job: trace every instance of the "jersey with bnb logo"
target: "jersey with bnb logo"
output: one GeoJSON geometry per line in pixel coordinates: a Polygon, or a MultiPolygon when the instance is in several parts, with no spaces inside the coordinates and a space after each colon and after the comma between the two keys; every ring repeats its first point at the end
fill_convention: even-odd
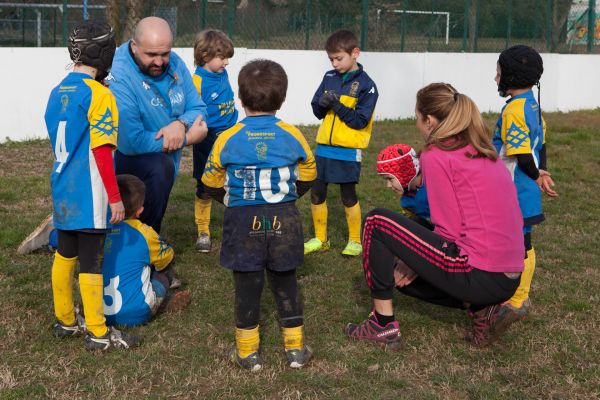
{"type": "Polygon", "coordinates": [[[217,139],[207,162],[202,179],[203,183],[210,187],[217,188],[223,187],[226,191],[224,202],[227,207],[282,203],[294,201],[298,198],[296,187],[296,180],[311,181],[316,177],[315,161],[307,142],[301,132],[293,126],[282,121],[273,115],[248,116],[231,128],[223,132],[217,139]]]}
{"type": "Polygon", "coordinates": [[[45,115],[45,120],[55,158],[51,174],[51,183],[54,213],[54,227],[61,230],[94,229],[105,229],[107,222],[108,198],[93,155],[92,149],[108,144],[116,149],[118,126],[118,114],[115,99],[109,90],[86,74],[78,72],[71,72],[65,78],[51,93],[45,115]]]}

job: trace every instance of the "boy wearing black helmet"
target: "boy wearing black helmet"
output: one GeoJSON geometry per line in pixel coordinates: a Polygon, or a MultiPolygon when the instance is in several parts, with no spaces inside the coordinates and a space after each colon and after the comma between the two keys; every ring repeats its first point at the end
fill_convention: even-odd
{"type": "Polygon", "coordinates": [[[123,220],[125,212],[116,181],[112,151],[116,148],[118,128],[118,113],[114,95],[99,82],[108,74],[116,48],[114,32],[110,26],[92,21],[85,21],[74,28],[69,37],[68,48],[74,69],[51,92],[45,115],[45,120],[55,158],[50,178],[53,203],[53,224],[58,232],[58,246],[52,266],[52,285],[55,317],[54,334],[61,338],[76,336],[85,333],[85,346],[91,350],[106,350],[111,347],[131,347],[139,344],[139,338],[106,326],[103,305],[103,278],[101,270],[108,217],[107,212],[110,205],[110,223],[115,224],[123,220]],[[85,313],[85,320],[78,314],[73,301],[73,285],[75,269],[79,261],[79,282],[81,297],[85,313]]]}
{"type": "Polygon", "coordinates": [[[524,268],[519,286],[513,297],[503,304],[496,323],[505,327],[516,321],[524,319],[530,305],[529,296],[530,287],[535,267],[535,254],[531,241],[532,226],[540,223],[544,220],[541,197],[542,191],[551,197],[556,197],[557,193],[552,188],[554,184],[550,175],[546,170],[546,126],[541,114],[540,106],[532,91],[533,86],[538,86],[538,101],[540,97],[540,78],[543,72],[543,61],[538,52],[532,48],[524,45],[518,45],[501,52],[497,64],[497,73],[495,78],[500,96],[505,97],[510,96],[497,122],[493,140],[495,147],[511,173],[517,190],[520,208],[523,216],[525,252],[524,268]]]}

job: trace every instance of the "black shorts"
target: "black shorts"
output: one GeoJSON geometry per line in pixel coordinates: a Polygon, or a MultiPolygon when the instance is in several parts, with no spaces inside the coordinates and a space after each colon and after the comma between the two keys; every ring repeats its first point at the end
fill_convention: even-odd
{"type": "Polygon", "coordinates": [[[317,170],[317,179],[323,181],[321,182],[338,184],[347,183],[358,183],[361,170],[361,162],[339,160],[317,156],[315,157],[317,170]]]}
{"type": "Polygon", "coordinates": [[[223,235],[220,260],[222,266],[233,271],[244,272],[260,271],[266,269],[282,272],[295,269],[303,263],[303,234],[300,214],[293,201],[281,204],[231,207],[225,209],[223,224],[223,235]]]}

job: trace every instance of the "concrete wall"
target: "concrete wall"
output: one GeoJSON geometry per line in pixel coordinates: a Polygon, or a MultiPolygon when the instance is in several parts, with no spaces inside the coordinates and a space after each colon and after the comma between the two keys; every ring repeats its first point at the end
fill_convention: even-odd
{"type": "MultiPolygon", "coordinates": [[[[472,97],[483,111],[499,112],[504,102],[497,94],[494,80],[497,54],[449,53],[367,53],[362,54],[359,60],[378,86],[380,95],[376,111],[376,119],[390,119],[412,117],[414,113],[414,101],[417,90],[426,84],[440,81],[452,83],[459,91],[472,97]]],[[[46,137],[43,115],[50,90],[66,75],[69,62],[68,53],[65,48],[0,48],[0,86],[3,92],[0,98],[0,142],[10,139],[17,140],[46,137]]],[[[289,85],[287,100],[279,113],[280,117],[293,124],[313,124],[318,123],[310,108],[310,101],[325,71],[331,68],[325,53],[320,51],[237,49],[228,68],[233,88],[237,91],[237,74],[245,62],[255,58],[266,58],[280,62],[288,73],[289,85]]],[[[542,80],[542,108],[546,111],[567,111],[600,108],[600,55],[572,55],[544,54],[545,71],[542,80]]],[[[192,48],[180,49],[176,51],[188,63],[190,70],[194,69],[192,48]]]]}

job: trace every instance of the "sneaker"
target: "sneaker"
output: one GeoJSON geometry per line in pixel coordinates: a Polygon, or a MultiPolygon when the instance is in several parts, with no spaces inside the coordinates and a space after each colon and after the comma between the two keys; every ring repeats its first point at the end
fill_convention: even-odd
{"type": "Polygon", "coordinates": [[[342,252],[341,254],[346,256],[350,256],[354,257],[359,256],[362,254],[362,246],[360,243],[350,240],[349,240],[346,246],[342,252]]]}
{"type": "Polygon", "coordinates": [[[23,240],[17,249],[17,254],[22,255],[28,254],[32,252],[43,248],[48,246],[50,234],[53,229],[53,217],[51,213],[43,220],[41,224],[37,226],[34,230],[28,237],[23,240]]]}
{"type": "Polygon", "coordinates": [[[97,337],[90,332],[87,332],[85,336],[85,345],[88,350],[98,350],[105,351],[112,347],[119,348],[123,348],[127,349],[138,346],[142,339],[138,336],[133,334],[120,331],[114,327],[110,326],[107,333],[101,337],[97,337]]]}
{"type": "Polygon", "coordinates": [[[66,325],[57,319],[53,327],[54,336],[61,339],[65,338],[76,337],[82,335],[85,331],[86,327],[84,318],[80,313],[78,307],[75,307],[75,323],[72,325],[66,325]]]}
{"type": "Polygon", "coordinates": [[[230,353],[230,358],[232,362],[245,369],[247,369],[253,372],[259,371],[262,367],[262,362],[259,353],[257,352],[252,353],[245,358],[241,358],[238,353],[234,345],[230,353]]]}
{"type": "Polygon", "coordinates": [[[465,339],[473,345],[477,347],[484,347],[489,345],[496,341],[505,330],[499,329],[493,329],[497,320],[501,306],[500,304],[489,306],[476,312],[467,311],[469,316],[472,320],[472,327],[471,331],[467,333],[465,339]]]}
{"type": "Polygon", "coordinates": [[[329,249],[330,247],[330,243],[328,239],[324,242],[317,238],[312,238],[304,244],[304,254],[308,254],[319,251],[325,251],[329,249]]]}
{"type": "Polygon", "coordinates": [[[304,345],[303,349],[293,349],[285,351],[287,358],[289,367],[294,368],[301,368],[307,364],[312,357],[312,350],[306,345],[304,345]]]}
{"type": "Polygon", "coordinates": [[[209,235],[205,233],[200,233],[195,243],[196,249],[199,252],[206,253],[210,252],[211,248],[211,240],[209,235]]]}
{"type": "Polygon", "coordinates": [[[531,306],[531,303],[529,299],[525,300],[520,308],[517,308],[508,303],[503,303],[500,307],[497,318],[492,328],[492,329],[496,331],[498,330],[505,331],[514,323],[519,321],[523,321],[528,313],[531,306]]]}
{"type": "Polygon", "coordinates": [[[181,287],[182,285],[182,281],[179,279],[175,277],[173,277],[171,281],[171,283],[169,289],[177,289],[181,287]]]}
{"type": "Polygon", "coordinates": [[[187,307],[191,302],[191,293],[187,290],[182,290],[176,292],[172,294],[168,294],[165,300],[164,311],[169,313],[172,312],[180,311],[187,307]]]}
{"type": "Polygon", "coordinates": [[[353,339],[371,341],[384,348],[395,350],[401,347],[401,335],[398,322],[394,321],[389,323],[385,326],[381,326],[378,322],[374,313],[375,312],[371,312],[368,318],[359,324],[348,323],[344,330],[347,336],[353,339]]]}

